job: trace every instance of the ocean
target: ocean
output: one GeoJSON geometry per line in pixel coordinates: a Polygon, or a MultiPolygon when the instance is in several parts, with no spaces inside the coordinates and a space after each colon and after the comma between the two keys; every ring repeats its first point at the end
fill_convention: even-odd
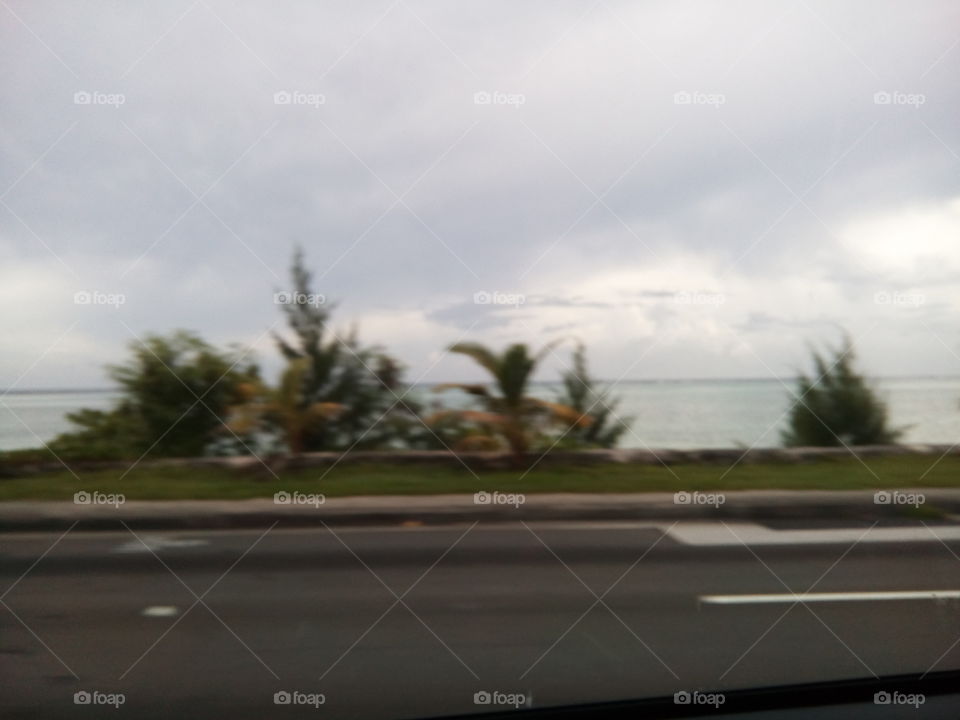
{"type": "MultiPolygon", "coordinates": [[[[692,449],[696,448],[771,447],[780,445],[780,430],[784,427],[790,404],[791,383],[786,387],[775,379],[751,380],[694,380],[624,381],[615,386],[613,395],[620,398],[617,415],[634,418],[631,428],[621,439],[621,447],[692,449]]],[[[960,377],[944,378],[891,378],[874,380],[873,384],[888,405],[892,426],[904,428],[903,442],[948,444],[960,441],[960,377]]],[[[0,397],[0,450],[36,447],[71,428],[64,414],[82,408],[106,409],[118,397],[115,391],[14,392],[0,397]]],[[[531,388],[534,395],[553,400],[560,389],[554,383],[538,383],[531,388]]],[[[431,400],[442,398],[422,388],[418,394],[431,400]]],[[[451,393],[448,397],[451,405],[462,404],[451,393]]]]}

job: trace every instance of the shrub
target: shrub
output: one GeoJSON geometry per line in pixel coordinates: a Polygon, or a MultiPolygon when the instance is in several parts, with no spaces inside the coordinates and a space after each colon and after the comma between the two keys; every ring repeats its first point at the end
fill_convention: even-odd
{"type": "Polygon", "coordinates": [[[168,336],[148,336],[144,341],[131,344],[132,359],[126,364],[110,367],[109,374],[120,386],[123,396],[110,411],[84,409],[67,415],[67,419],[79,428],[75,431],[62,434],[50,443],[50,448],[59,454],[73,458],[96,459],[138,457],[145,453],[165,457],[186,457],[207,454],[222,435],[223,421],[230,407],[241,399],[244,386],[257,377],[258,371],[253,363],[241,370],[236,368],[240,356],[233,352],[220,352],[190,332],[178,331],[168,336]]]}
{"type": "Polygon", "coordinates": [[[789,426],[782,432],[782,440],[786,446],[821,446],[891,444],[896,442],[902,431],[889,428],[887,408],[862,375],[855,370],[852,344],[848,337],[841,348],[833,351],[830,363],[820,353],[812,352],[816,379],[803,375],[798,378],[796,393],[790,413],[789,426]]]}
{"type": "Polygon", "coordinates": [[[559,399],[560,403],[574,409],[581,416],[585,415],[593,419],[587,425],[572,423],[566,427],[561,444],[565,447],[608,448],[614,447],[623,433],[627,431],[633,418],[618,418],[615,411],[619,403],[619,399],[611,398],[607,389],[598,389],[596,383],[588,372],[585,347],[580,342],[572,352],[572,366],[562,377],[563,391],[559,399]]]}

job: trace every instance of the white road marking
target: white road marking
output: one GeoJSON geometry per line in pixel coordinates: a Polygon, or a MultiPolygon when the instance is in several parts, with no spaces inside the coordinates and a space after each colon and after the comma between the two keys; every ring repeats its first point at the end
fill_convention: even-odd
{"type": "MultiPolygon", "coordinates": [[[[858,544],[881,543],[960,541],[960,525],[943,526],[939,525],[892,527],[875,527],[867,531],[868,527],[795,529],[777,530],[752,522],[689,521],[669,522],[649,520],[631,521],[541,521],[528,523],[533,528],[547,530],[589,531],[600,530],[657,530],[666,534],[672,539],[684,545],[711,547],[737,546],[851,544],[859,540],[858,544]]],[[[386,526],[382,527],[353,527],[337,528],[337,533],[385,533],[389,532],[422,533],[449,532],[463,525],[458,523],[415,527],[386,526]]],[[[476,532],[500,532],[515,529],[510,523],[481,525],[476,526],[476,532]]]]}
{"type": "Polygon", "coordinates": [[[172,617],[179,614],[179,609],[175,606],[150,606],[141,611],[141,615],[148,617],[172,617]]]}
{"type": "MultiPolygon", "coordinates": [[[[631,521],[532,521],[527,524],[536,529],[580,531],[611,530],[637,530],[654,529],[668,534],[670,538],[685,545],[698,546],[779,545],[850,544],[861,537],[866,527],[825,529],[797,529],[775,530],[756,523],[738,521],[722,523],[718,521],[680,521],[676,523],[652,520],[631,521]]],[[[947,542],[960,541],[960,525],[930,525],[906,527],[876,527],[863,536],[859,543],[887,542],[947,542]]],[[[446,524],[411,527],[401,527],[396,525],[335,527],[338,534],[425,533],[450,533],[465,526],[460,521],[446,524]]],[[[211,540],[197,539],[180,539],[157,535],[142,536],[153,551],[207,545],[211,540]]],[[[240,528],[227,529],[206,529],[199,531],[205,538],[242,537],[260,534],[263,530],[240,528]]],[[[129,538],[129,532],[72,532],[63,542],[73,542],[95,538],[129,538]]],[[[272,534],[282,535],[327,534],[327,530],[321,527],[277,528],[272,534]]],[[[520,528],[519,524],[503,523],[481,524],[474,531],[496,533],[520,528]]],[[[138,540],[132,538],[112,549],[119,553],[149,552],[138,540]]],[[[35,541],[35,533],[4,533],[4,540],[35,541]]],[[[960,515],[950,517],[960,522],[960,515]]]]}
{"type": "Polygon", "coordinates": [[[809,602],[847,602],[917,600],[935,600],[960,599],[960,590],[929,590],[927,591],[882,591],[860,592],[837,592],[765,594],[719,595],[705,595],[698,598],[700,602],[709,604],[732,605],[809,602]]]}
{"type": "Polygon", "coordinates": [[[114,548],[113,552],[120,553],[148,553],[177,548],[202,546],[210,543],[206,540],[198,539],[181,539],[152,535],[146,535],[139,539],[135,538],[114,548]]]}
{"type": "Polygon", "coordinates": [[[776,530],[754,523],[728,522],[724,525],[718,522],[680,522],[668,533],[672,538],[684,544],[697,546],[778,545],[843,544],[861,543],[892,542],[931,542],[960,540],[960,526],[875,527],[864,534],[865,528],[811,529],[776,530]]]}

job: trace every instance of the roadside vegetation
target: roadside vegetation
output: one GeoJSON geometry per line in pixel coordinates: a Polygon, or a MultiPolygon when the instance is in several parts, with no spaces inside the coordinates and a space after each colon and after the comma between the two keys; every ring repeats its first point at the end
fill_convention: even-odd
{"type": "Polygon", "coordinates": [[[569,448],[610,448],[616,446],[623,435],[629,430],[634,418],[621,416],[616,412],[620,402],[594,380],[588,371],[585,345],[578,343],[572,353],[570,366],[562,377],[562,392],[559,397],[559,403],[574,410],[577,418],[589,418],[589,422],[569,421],[558,445],[569,448]]]}
{"type": "Polygon", "coordinates": [[[125,364],[109,367],[108,374],[121,388],[122,396],[113,409],[106,411],[85,409],[66,416],[78,428],[73,432],[61,435],[49,444],[51,450],[66,459],[112,459],[137,458],[146,454],[156,457],[188,457],[201,455],[220,446],[234,448],[242,443],[238,437],[227,438],[222,434],[223,422],[231,407],[247,402],[260,382],[258,368],[238,350],[221,351],[211,346],[195,335],[179,330],[169,336],[150,336],[130,344],[130,358],[125,364]]]}
{"type": "MultiPolygon", "coordinates": [[[[337,306],[318,293],[300,250],[293,256],[289,291],[277,293],[274,299],[286,322],[286,330],[273,333],[274,344],[285,365],[275,385],[264,378],[255,359],[238,347],[218,349],[187,330],[148,336],[131,344],[127,362],[108,367],[108,374],[121,390],[121,397],[110,410],[83,410],[67,415],[74,429],[55,438],[45,449],[0,453],[0,475],[16,476],[16,465],[54,456],[57,461],[150,459],[174,457],[256,455],[279,467],[285,458],[315,451],[431,449],[457,451],[490,451],[508,453],[517,468],[529,465],[529,455],[548,451],[615,447],[631,429],[632,418],[618,414],[619,399],[589,374],[586,346],[576,343],[564,365],[560,389],[552,400],[535,397],[529,389],[544,358],[557,355],[561,341],[554,341],[536,351],[519,342],[500,350],[475,342],[459,342],[447,350],[470,357],[488,376],[489,382],[438,386],[433,393],[412,393],[401,363],[383,347],[362,341],[357,327],[338,328],[333,316],[337,306]],[[466,394],[470,404],[443,404],[452,389],[466,394]]],[[[886,406],[855,367],[850,340],[827,357],[814,351],[812,375],[800,375],[783,440],[786,446],[851,446],[895,443],[901,432],[889,427],[886,406]]]]}
{"type": "MultiPolygon", "coordinates": [[[[76,429],[57,437],[47,446],[63,460],[102,460],[254,454],[274,458],[307,452],[384,449],[485,450],[510,452],[519,465],[526,453],[551,448],[612,447],[626,427],[625,422],[610,423],[615,400],[596,390],[586,372],[585,349],[580,345],[574,353],[574,367],[566,378],[567,397],[554,402],[532,397],[528,391],[540,361],[558,345],[555,341],[534,354],[524,343],[513,344],[501,352],[468,341],[448,349],[471,357],[490,375],[491,383],[437,387],[463,390],[475,400],[472,408],[452,408],[413,397],[401,363],[383,347],[362,342],[357,327],[337,328],[333,316],[336,306],[318,293],[299,249],[292,261],[290,290],[275,294],[275,300],[286,321],[286,331],[273,333],[274,344],[286,364],[275,386],[264,379],[255,360],[238,349],[218,350],[190,332],[178,331],[168,336],[150,336],[130,346],[131,360],[107,371],[121,389],[121,398],[111,410],[83,410],[67,416],[76,429]]],[[[14,463],[30,454],[0,453],[0,462],[14,463]]]]}
{"type": "Polygon", "coordinates": [[[532,356],[524,344],[513,344],[500,354],[478,343],[459,343],[450,347],[448,351],[468,356],[490,374],[493,387],[482,384],[455,384],[438,386],[435,390],[459,389],[476,398],[480,404],[481,410],[447,410],[434,414],[428,422],[443,421],[453,417],[472,427],[472,433],[465,438],[471,440],[470,445],[460,442],[461,449],[472,445],[475,449],[509,450],[516,464],[522,465],[526,454],[533,448],[549,446],[556,428],[589,426],[594,420],[591,416],[567,405],[541,400],[528,395],[528,384],[537,365],[557,344],[551,343],[532,356]]]}
{"type": "Polygon", "coordinates": [[[829,357],[813,351],[814,376],[800,375],[789,418],[789,425],[782,435],[782,441],[787,446],[853,446],[894,444],[902,434],[902,430],[890,429],[886,405],[867,381],[854,367],[855,356],[851,341],[847,337],[842,346],[833,350],[829,357]]]}

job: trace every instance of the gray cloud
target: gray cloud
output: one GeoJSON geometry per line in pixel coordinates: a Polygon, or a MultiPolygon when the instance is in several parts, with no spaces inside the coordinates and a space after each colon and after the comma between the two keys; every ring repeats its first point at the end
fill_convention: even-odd
{"type": "MultiPolygon", "coordinates": [[[[605,3],[586,13],[581,3],[445,3],[404,1],[355,7],[289,2],[267,10],[253,3],[162,4],[94,10],[69,4],[9,3],[21,20],[5,24],[0,137],[0,271],[6,310],[0,331],[18,341],[0,360],[0,387],[20,377],[24,387],[102,384],[101,362],[115,360],[131,333],[191,326],[216,341],[252,342],[280,318],[270,298],[284,284],[292,247],[303,244],[324,294],[343,301],[337,316],[393,348],[417,375],[462,330],[493,343],[583,330],[603,372],[617,377],[654,334],[661,339],[636,376],[766,374],[753,355],[778,370],[796,364],[795,355],[831,321],[854,329],[881,324],[861,357],[878,373],[960,371],[942,345],[960,351],[953,280],[960,275],[958,247],[917,243],[931,224],[900,225],[914,260],[890,262],[856,230],[886,216],[925,207],[942,228],[955,228],[960,140],[955,33],[960,11],[946,0],[926,0],[909,8],[896,3],[744,3],[737,9],[697,2],[644,5],[605,3]],[[887,289],[927,293],[926,315],[909,315],[862,300],[887,289]],[[73,306],[72,293],[85,288],[124,293],[128,301],[115,312],[73,306]],[[521,309],[474,305],[473,292],[498,289],[528,297],[521,309]],[[671,301],[677,291],[724,294],[722,307],[679,307],[671,301]],[[82,91],[123,94],[123,105],[74,104],[82,91]],[[523,105],[473,103],[476,92],[523,94],[523,105]],[[923,95],[923,104],[875,104],[877,92],[923,95]],[[677,92],[723,96],[719,106],[674,103],[677,92]],[[274,104],[280,91],[299,92],[306,104],[274,104]],[[66,332],[59,349],[34,361],[66,332]],[[905,332],[916,355],[902,351],[905,332]]],[[[461,372],[444,358],[430,377],[461,372]]],[[[277,369],[269,344],[259,345],[263,361],[277,369]]]]}

